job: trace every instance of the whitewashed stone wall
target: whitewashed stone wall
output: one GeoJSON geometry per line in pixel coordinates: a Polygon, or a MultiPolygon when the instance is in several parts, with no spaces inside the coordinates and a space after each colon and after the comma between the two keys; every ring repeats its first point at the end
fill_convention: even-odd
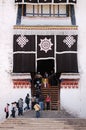
{"type": "MultiPolygon", "coordinates": [[[[12,57],[13,41],[13,25],[17,24],[16,23],[16,18],[17,8],[14,4],[14,0],[0,0],[0,120],[6,119],[5,118],[4,108],[6,104],[7,103],[11,104],[12,102],[17,101],[18,101],[19,98],[21,98],[25,99],[25,97],[27,93],[31,93],[31,90],[29,89],[13,89],[12,79],[11,78],[10,71],[12,71],[12,57]]],[[[11,109],[11,105],[10,104],[10,109],[11,109]]]]}
{"type": "Polygon", "coordinates": [[[79,35],[78,42],[78,63],[79,67],[80,77],[79,89],[62,89],[61,92],[61,106],[68,110],[70,112],[74,114],[80,116],[78,117],[82,117],[86,118],[86,19],[85,15],[86,9],[85,4],[86,6],[86,1],[78,0],[76,1],[78,1],[76,6],[75,7],[76,22],[78,26],[78,37],[79,35]]]}

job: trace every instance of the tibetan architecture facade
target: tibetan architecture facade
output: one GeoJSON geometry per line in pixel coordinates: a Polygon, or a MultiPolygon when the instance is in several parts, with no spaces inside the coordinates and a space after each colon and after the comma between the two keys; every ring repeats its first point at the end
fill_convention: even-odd
{"type": "MultiPolygon", "coordinates": [[[[84,42],[82,34],[86,35],[85,34],[84,27],[80,21],[83,15],[85,8],[83,2],[82,4],[83,6],[82,13],[79,14],[81,7],[81,3],[76,0],[13,0],[1,0],[0,5],[0,15],[1,19],[0,23],[1,27],[0,36],[1,34],[0,55],[0,59],[1,63],[0,67],[1,87],[1,95],[0,99],[4,102],[1,106],[2,110],[6,103],[10,103],[17,100],[22,97],[24,99],[27,93],[29,93],[31,98],[31,81],[32,79],[31,74],[38,72],[42,74],[46,72],[50,73],[52,69],[57,75],[59,75],[58,79],[60,82],[59,86],[60,88],[60,109],[65,108],[69,112],[80,117],[86,117],[86,104],[83,109],[83,107],[85,96],[85,85],[83,85],[84,77],[86,73],[82,71],[85,70],[85,64],[83,67],[83,63],[86,64],[82,57],[84,54],[83,50],[85,50],[84,46],[84,42]],[[6,94],[6,98],[2,98],[2,94],[6,94]],[[3,54],[4,51],[4,56],[3,54]],[[84,100],[83,98],[84,95],[84,100]]],[[[4,112],[0,111],[1,115],[1,119],[3,118],[4,112]]]]}

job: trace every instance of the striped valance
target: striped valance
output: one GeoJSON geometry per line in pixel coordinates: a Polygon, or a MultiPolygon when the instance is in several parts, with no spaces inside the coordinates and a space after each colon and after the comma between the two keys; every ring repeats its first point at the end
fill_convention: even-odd
{"type": "Polygon", "coordinates": [[[77,0],[15,0],[15,3],[23,4],[32,3],[49,3],[62,4],[76,4],[77,2],[77,0]]]}

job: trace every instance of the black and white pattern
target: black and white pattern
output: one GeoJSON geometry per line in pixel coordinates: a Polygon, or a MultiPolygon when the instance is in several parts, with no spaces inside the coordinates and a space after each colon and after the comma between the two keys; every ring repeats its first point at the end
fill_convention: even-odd
{"type": "Polygon", "coordinates": [[[56,51],[58,52],[71,51],[77,51],[77,35],[57,35],[56,38],[56,43],[57,47],[56,45],[56,51]]]}
{"type": "Polygon", "coordinates": [[[45,51],[46,54],[49,50],[52,50],[52,48],[51,48],[53,45],[51,41],[51,39],[47,39],[46,36],[44,39],[40,39],[41,41],[39,45],[40,47],[40,51],[45,51]]]}
{"type": "Polygon", "coordinates": [[[14,52],[19,51],[35,51],[35,35],[14,35],[13,40],[13,50],[14,52]]]}
{"type": "Polygon", "coordinates": [[[77,35],[57,35],[56,38],[56,54],[57,52],[56,57],[56,71],[59,73],[77,73],[78,71],[77,56],[77,35]]]}
{"type": "MultiPolygon", "coordinates": [[[[56,72],[59,73],[66,73],[64,72],[71,73],[76,73],[78,72],[77,55],[77,40],[78,36],[76,35],[55,35],[57,36],[51,35],[36,35],[38,36],[32,35],[14,35],[13,40],[13,63],[14,61],[13,68],[13,72],[18,73],[24,73],[35,72],[35,67],[36,67],[35,63],[37,63],[34,61],[38,61],[48,59],[55,59],[56,57],[56,72]]],[[[40,67],[40,63],[39,61],[39,65],[40,67]]]]}
{"type": "Polygon", "coordinates": [[[35,72],[35,35],[14,35],[13,40],[13,54],[14,52],[13,59],[14,63],[13,66],[13,72],[18,73],[24,73],[35,72]]]}
{"type": "Polygon", "coordinates": [[[26,45],[29,40],[23,35],[22,35],[20,36],[19,36],[17,40],[16,40],[19,46],[22,48],[26,45]]]}
{"type": "Polygon", "coordinates": [[[38,35],[37,38],[37,58],[43,58],[54,57],[54,36],[52,35],[38,35]]]}
{"type": "Polygon", "coordinates": [[[65,43],[70,49],[71,47],[75,42],[76,41],[73,36],[69,35],[67,36],[66,37],[63,41],[63,43],[65,43]]]}

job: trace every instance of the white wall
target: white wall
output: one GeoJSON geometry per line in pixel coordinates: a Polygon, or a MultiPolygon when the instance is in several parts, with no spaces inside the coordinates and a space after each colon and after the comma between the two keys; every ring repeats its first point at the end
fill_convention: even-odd
{"type": "Polygon", "coordinates": [[[79,117],[83,117],[86,118],[86,1],[84,0],[78,0],[77,2],[77,6],[76,4],[75,8],[76,22],[78,26],[78,61],[80,76],[80,82],[79,89],[62,89],[61,92],[61,105],[65,108],[72,113],[76,113],[79,117]]]}
{"type": "MultiPolygon", "coordinates": [[[[13,103],[11,102],[18,101],[19,98],[21,98],[25,99],[25,97],[27,93],[31,93],[31,89],[13,89],[13,86],[11,76],[9,72],[10,72],[11,69],[12,71],[12,59],[11,55],[12,57],[13,41],[13,25],[17,24],[16,23],[16,12],[17,10],[15,5],[14,4],[14,0],[0,0],[0,120],[3,120],[5,117],[4,108],[6,104],[7,103],[11,103],[9,104],[13,103]]],[[[11,105],[10,104],[10,109],[11,109],[11,105]]]]}

